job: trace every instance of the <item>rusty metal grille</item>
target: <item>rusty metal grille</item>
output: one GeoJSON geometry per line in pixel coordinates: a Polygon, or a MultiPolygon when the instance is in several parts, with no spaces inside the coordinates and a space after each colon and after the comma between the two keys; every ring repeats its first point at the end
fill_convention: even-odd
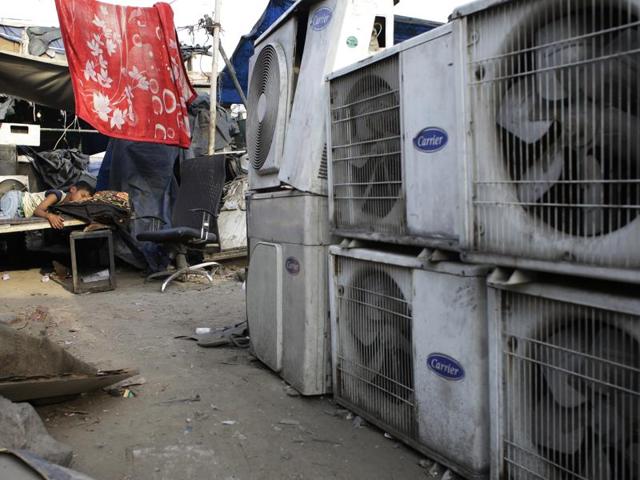
{"type": "Polygon", "coordinates": [[[337,390],[335,396],[374,420],[383,428],[415,438],[416,432],[412,335],[412,317],[410,299],[406,296],[411,294],[411,273],[409,269],[352,259],[337,258],[338,285],[337,292],[337,390]]]}
{"type": "Polygon", "coordinates": [[[331,81],[331,116],[333,195],[336,226],[340,229],[386,233],[396,233],[406,225],[404,204],[399,85],[399,61],[397,55],[337,78],[331,81]]]}
{"type": "Polygon", "coordinates": [[[471,109],[474,127],[474,192],[475,244],[479,250],[515,255],[542,256],[550,253],[531,237],[543,238],[567,251],[569,260],[596,265],[630,267],[638,264],[638,256],[631,262],[633,244],[626,235],[637,235],[639,229],[640,197],[640,14],[637,1],[543,0],[539,1],[514,1],[469,19],[471,109]],[[614,238],[617,246],[596,252],[588,248],[571,250],[571,245],[604,244],[605,237],[614,238]]]}
{"type": "Polygon", "coordinates": [[[502,331],[503,375],[502,383],[503,425],[501,433],[505,479],[578,480],[635,480],[640,478],[640,317],[508,292],[504,294],[502,331]]]}

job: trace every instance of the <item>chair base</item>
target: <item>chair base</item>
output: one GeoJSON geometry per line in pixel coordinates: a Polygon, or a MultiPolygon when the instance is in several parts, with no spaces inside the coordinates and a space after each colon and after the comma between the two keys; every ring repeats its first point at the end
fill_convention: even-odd
{"type": "Polygon", "coordinates": [[[173,271],[156,272],[146,277],[145,282],[155,279],[167,277],[164,281],[161,287],[161,292],[164,292],[169,284],[174,280],[182,278],[186,281],[189,275],[204,276],[212,285],[213,281],[213,277],[217,271],[222,266],[216,262],[206,262],[196,265],[183,267],[173,271]],[[215,267],[210,270],[212,271],[207,270],[208,267],[215,267]]]}

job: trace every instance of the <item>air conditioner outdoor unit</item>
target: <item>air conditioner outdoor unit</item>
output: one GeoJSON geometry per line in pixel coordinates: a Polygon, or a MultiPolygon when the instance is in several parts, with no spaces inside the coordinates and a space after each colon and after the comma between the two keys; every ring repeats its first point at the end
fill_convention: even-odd
{"type": "Polygon", "coordinates": [[[461,196],[464,192],[464,165],[461,157],[463,136],[459,130],[462,125],[461,94],[463,87],[456,53],[457,43],[455,31],[449,23],[416,37],[365,61],[330,76],[330,217],[333,229],[338,236],[394,243],[458,248],[464,224],[461,196]]]}
{"type": "Polygon", "coordinates": [[[13,190],[24,191],[29,192],[29,177],[21,175],[0,175],[0,196],[8,192],[13,190]]]}
{"type": "Polygon", "coordinates": [[[328,298],[327,249],[330,242],[328,230],[326,197],[291,191],[281,191],[274,193],[255,193],[247,198],[247,215],[250,261],[247,282],[247,312],[252,350],[261,361],[280,375],[303,395],[327,394],[331,386],[328,298]]]}
{"type": "Polygon", "coordinates": [[[324,116],[326,102],[325,77],[328,73],[357,61],[393,44],[393,0],[300,0],[274,25],[258,39],[250,64],[247,116],[247,145],[251,167],[249,174],[249,188],[255,190],[278,187],[283,183],[305,192],[326,194],[326,124],[324,116]]]}
{"type": "Polygon", "coordinates": [[[473,175],[470,192],[470,222],[466,247],[475,254],[470,260],[640,283],[640,135],[640,27],[640,0],[514,0],[474,3],[454,13],[455,23],[462,26],[466,55],[469,116],[466,128],[470,133],[468,153],[473,175]]]}
{"type": "Polygon", "coordinates": [[[386,432],[450,467],[467,478],[487,478],[489,474],[489,425],[488,352],[486,306],[486,268],[458,263],[428,263],[426,255],[414,256],[361,249],[350,249],[333,246],[329,248],[332,256],[330,273],[334,396],[337,402],[354,411],[386,432]]]}
{"type": "Polygon", "coordinates": [[[495,480],[536,479],[560,480],[564,479],[611,480],[640,478],[640,303],[636,286],[626,288],[625,284],[586,286],[584,280],[577,281],[563,277],[544,279],[518,285],[506,285],[493,274],[490,278],[489,301],[491,360],[492,476],[495,480]]]}

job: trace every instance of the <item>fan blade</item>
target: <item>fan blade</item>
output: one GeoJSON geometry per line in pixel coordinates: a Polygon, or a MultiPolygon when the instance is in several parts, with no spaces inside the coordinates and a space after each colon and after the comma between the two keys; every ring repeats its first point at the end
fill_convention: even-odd
{"type": "Polygon", "coordinates": [[[583,443],[586,431],[584,419],[584,415],[579,408],[564,408],[555,402],[545,399],[541,399],[534,410],[532,418],[532,434],[533,442],[540,448],[563,454],[573,455],[578,452],[583,443]]]}
{"type": "Polygon", "coordinates": [[[538,108],[539,101],[535,98],[534,88],[526,85],[526,81],[521,81],[514,84],[507,92],[502,101],[497,117],[497,123],[503,128],[527,144],[532,144],[541,140],[549,131],[553,124],[553,120],[540,120],[535,118],[538,108]]]}
{"type": "Polygon", "coordinates": [[[592,402],[590,425],[602,444],[611,447],[624,448],[630,439],[632,432],[632,428],[619,405],[616,405],[615,399],[610,400],[603,397],[595,396],[592,402]]]}
{"type": "Polygon", "coordinates": [[[574,408],[582,405],[586,402],[586,398],[580,391],[575,388],[575,379],[565,371],[580,373],[584,359],[581,353],[586,351],[587,339],[575,329],[568,328],[549,336],[546,342],[561,349],[545,348],[540,356],[541,363],[551,366],[543,369],[543,374],[554,400],[560,407],[569,408],[574,408]],[[572,351],[577,353],[570,353],[566,350],[572,351]]]}
{"type": "Polygon", "coordinates": [[[568,23],[565,18],[548,24],[536,32],[536,45],[543,46],[536,51],[537,89],[538,94],[543,98],[550,101],[557,101],[566,99],[570,94],[569,85],[576,85],[575,79],[580,75],[580,69],[573,67],[566,68],[567,65],[573,65],[593,57],[594,53],[590,40],[586,39],[566,41],[567,37],[574,39],[581,35],[578,25],[584,25],[586,23],[578,20],[568,23]]]}
{"type": "Polygon", "coordinates": [[[587,386],[598,394],[606,397],[613,398],[615,393],[624,394],[618,387],[631,392],[640,392],[640,375],[637,370],[640,360],[640,343],[623,331],[613,327],[604,327],[592,339],[588,352],[591,357],[606,360],[598,361],[591,360],[582,364],[581,373],[595,380],[587,386]]]}
{"type": "Polygon", "coordinates": [[[605,214],[604,207],[606,203],[604,196],[604,186],[603,182],[604,178],[600,162],[594,157],[590,155],[585,155],[578,162],[578,179],[582,182],[581,187],[581,204],[595,205],[583,208],[582,223],[582,232],[586,235],[596,235],[601,232],[604,227],[604,220],[605,214]]]}
{"type": "Polygon", "coordinates": [[[597,440],[596,442],[586,459],[587,465],[586,463],[585,474],[582,478],[597,480],[617,480],[615,476],[609,460],[609,455],[606,446],[597,440]]]}
{"type": "Polygon", "coordinates": [[[523,183],[518,184],[518,197],[522,203],[534,203],[540,201],[545,194],[549,191],[560,178],[563,170],[564,156],[562,150],[556,149],[553,151],[547,152],[530,167],[527,169],[522,178],[523,183]]]}
{"type": "Polygon", "coordinates": [[[589,79],[588,83],[583,81],[583,88],[589,97],[601,103],[612,103],[621,108],[628,108],[628,105],[635,105],[638,98],[638,93],[636,85],[636,80],[640,71],[640,56],[637,51],[640,47],[640,34],[637,28],[628,28],[614,36],[610,34],[611,41],[607,43],[597,53],[598,57],[609,58],[600,63],[597,75],[592,68],[590,74],[584,75],[583,79],[589,79]],[[627,52],[635,52],[631,55],[627,52]]]}

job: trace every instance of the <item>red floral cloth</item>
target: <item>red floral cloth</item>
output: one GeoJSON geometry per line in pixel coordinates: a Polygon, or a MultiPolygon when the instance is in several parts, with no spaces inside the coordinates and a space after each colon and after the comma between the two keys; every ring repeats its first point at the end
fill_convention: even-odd
{"type": "Polygon", "coordinates": [[[131,140],[171,144],[187,148],[191,143],[187,107],[196,95],[189,82],[179,50],[171,6],[165,3],[158,3],[148,8],[118,6],[93,0],[55,0],[74,90],[76,114],[107,136],[131,140]]]}

